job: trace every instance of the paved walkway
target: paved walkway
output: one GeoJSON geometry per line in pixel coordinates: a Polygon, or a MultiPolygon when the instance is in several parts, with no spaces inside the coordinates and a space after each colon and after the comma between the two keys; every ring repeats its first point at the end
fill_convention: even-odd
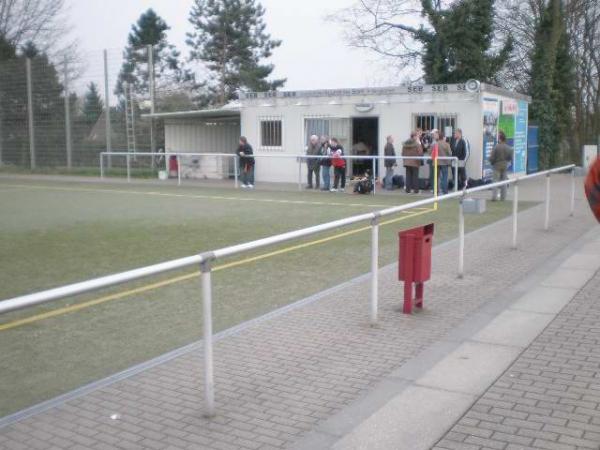
{"type": "MultiPolygon", "coordinates": [[[[210,421],[202,417],[202,374],[200,345],[196,344],[55,401],[0,422],[0,449],[31,448],[161,448],[266,449],[290,447],[323,448],[338,441],[340,435],[349,431],[369,413],[368,409],[355,413],[351,421],[344,422],[353,407],[366,399],[374,410],[390,399],[373,397],[378,392],[402,392],[407,383],[389,381],[390,375],[399,370],[424,370],[413,363],[424,356],[431,363],[444,356],[445,340],[466,324],[485,324],[491,321],[490,305],[497,315],[515,295],[526,293],[530,286],[522,280],[534,269],[542,267],[570,246],[577,237],[584,235],[595,226],[582,199],[578,201],[576,219],[567,218],[568,192],[565,178],[555,180],[558,194],[553,202],[551,232],[542,232],[543,210],[538,207],[520,214],[520,250],[510,250],[510,222],[506,220],[468,235],[466,251],[466,277],[461,281],[455,277],[457,245],[453,242],[434,248],[434,277],[427,287],[426,310],[408,317],[399,312],[401,291],[393,266],[382,269],[380,280],[380,325],[375,328],[368,326],[368,277],[363,277],[220,335],[215,346],[215,368],[218,416],[210,421]],[[337,418],[338,432],[320,433],[321,428],[337,418]],[[382,384],[391,383],[387,391],[376,391],[382,384]],[[508,286],[512,286],[511,299],[504,298],[508,286]]],[[[505,361],[517,359],[518,351],[506,352],[505,361]]],[[[462,406],[467,410],[474,398],[462,406]]],[[[446,441],[458,438],[458,431],[446,441]]]]}

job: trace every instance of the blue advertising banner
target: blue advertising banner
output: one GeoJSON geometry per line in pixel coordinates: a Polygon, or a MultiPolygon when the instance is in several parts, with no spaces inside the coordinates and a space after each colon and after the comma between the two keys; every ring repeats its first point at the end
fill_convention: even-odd
{"type": "Polygon", "coordinates": [[[513,172],[516,173],[525,173],[527,168],[527,142],[528,120],[528,103],[524,101],[518,101],[518,110],[516,118],[514,137],[514,149],[513,172]]]}
{"type": "Polygon", "coordinates": [[[484,97],[482,106],[483,116],[483,144],[482,179],[491,179],[493,175],[493,170],[489,162],[489,159],[493,149],[497,142],[497,138],[499,115],[499,108],[500,104],[498,98],[490,98],[484,97]]]}

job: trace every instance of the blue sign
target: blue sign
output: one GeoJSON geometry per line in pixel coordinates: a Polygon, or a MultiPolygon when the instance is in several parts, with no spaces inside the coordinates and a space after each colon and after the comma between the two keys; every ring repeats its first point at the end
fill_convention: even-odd
{"type": "Polygon", "coordinates": [[[528,103],[524,101],[518,101],[518,111],[516,117],[514,140],[514,149],[513,172],[516,173],[525,173],[527,169],[527,142],[528,120],[528,103]]]}

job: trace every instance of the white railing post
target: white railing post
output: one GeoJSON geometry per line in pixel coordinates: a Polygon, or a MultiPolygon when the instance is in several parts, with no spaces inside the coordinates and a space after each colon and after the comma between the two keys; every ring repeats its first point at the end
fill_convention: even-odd
{"type": "Polygon", "coordinates": [[[370,317],[371,326],[377,324],[378,308],[378,274],[379,242],[379,226],[378,219],[379,215],[376,213],[371,223],[371,294],[370,317]]]}
{"type": "Polygon", "coordinates": [[[518,209],[519,195],[519,191],[518,180],[514,184],[513,202],[512,221],[512,248],[517,250],[517,244],[518,222],[518,209]]]}
{"type": "Polygon", "coordinates": [[[104,179],[104,159],[103,161],[104,153],[102,152],[101,151],[99,155],[100,159],[100,178],[103,179],[104,179]]]}
{"type": "Polygon", "coordinates": [[[131,154],[127,153],[126,157],[126,161],[127,179],[128,184],[131,180],[131,176],[130,161],[130,155],[131,154]]]}
{"type": "Polygon", "coordinates": [[[373,190],[373,195],[375,195],[376,191],[376,156],[372,156],[372,170],[373,190]]]}
{"type": "Polygon", "coordinates": [[[212,297],[211,260],[201,262],[202,299],[203,301],[203,338],[204,360],[204,389],[206,408],[205,417],[213,417],[215,414],[214,376],[213,361],[213,351],[212,314],[212,297]]]}
{"type": "Polygon", "coordinates": [[[298,190],[301,191],[302,189],[302,159],[300,158],[297,159],[298,163],[298,190]]]}
{"type": "MultiPolygon", "coordinates": [[[[458,175],[459,165],[459,161],[456,157],[453,161],[454,179],[454,190],[455,192],[458,191],[458,175]]],[[[460,188],[462,189],[465,187],[464,186],[460,188]]]]}
{"type": "Polygon", "coordinates": [[[180,186],[182,181],[181,178],[181,163],[180,156],[178,153],[176,156],[177,167],[178,185],[179,186],[180,186]]]}
{"type": "Polygon", "coordinates": [[[550,190],[551,186],[550,181],[550,173],[547,173],[546,178],[545,201],[545,213],[544,226],[544,230],[548,231],[549,229],[550,213],[550,190]]]}
{"type": "Polygon", "coordinates": [[[575,188],[576,190],[575,181],[575,168],[571,169],[571,197],[570,212],[570,216],[573,217],[574,216],[575,208],[575,188]]]}
{"type": "Polygon", "coordinates": [[[239,167],[239,161],[237,155],[235,155],[234,157],[233,155],[234,165],[234,186],[237,190],[239,186],[239,181],[238,176],[239,178],[239,171],[238,173],[239,167]]]}
{"type": "Polygon", "coordinates": [[[458,278],[464,278],[464,261],[465,239],[465,234],[464,211],[464,207],[463,203],[464,199],[464,196],[459,199],[459,218],[458,222],[459,242],[458,267],[458,278]]]}

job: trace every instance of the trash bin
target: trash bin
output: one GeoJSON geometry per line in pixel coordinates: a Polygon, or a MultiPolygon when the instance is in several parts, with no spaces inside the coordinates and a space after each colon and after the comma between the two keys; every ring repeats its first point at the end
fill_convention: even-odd
{"type": "Polygon", "coordinates": [[[174,178],[178,177],[178,169],[179,171],[178,165],[178,161],[177,156],[173,155],[171,155],[169,159],[169,177],[174,178]]]}
{"type": "Polygon", "coordinates": [[[429,280],[431,276],[431,256],[434,231],[434,223],[399,232],[399,248],[398,277],[400,281],[404,281],[404,301],[403,312],[407,314],[412,314],[413,305],[419,308],[423,308],[424,282],[429,280]],[[413,282],[416,286],[415,291],[416,291],[413,297],[413,282]]]}

